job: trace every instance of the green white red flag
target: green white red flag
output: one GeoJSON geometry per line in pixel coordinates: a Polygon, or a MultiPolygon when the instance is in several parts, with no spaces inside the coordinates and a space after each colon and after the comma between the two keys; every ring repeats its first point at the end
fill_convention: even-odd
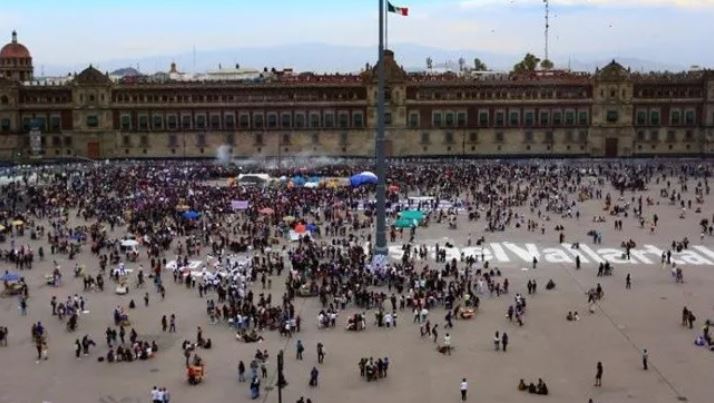
{"type": "Polygon", "coordinates": [[[408,16],[408,12],[410,10],[406,7],[398,7],[391,4],[391,2],[387,2],[387,11],[393,13],[398,14],[402,16],[408,16]]]}

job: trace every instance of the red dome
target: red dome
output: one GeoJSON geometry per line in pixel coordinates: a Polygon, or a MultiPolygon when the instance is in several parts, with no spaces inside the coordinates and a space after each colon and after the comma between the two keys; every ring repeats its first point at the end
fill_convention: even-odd
{"type": "Polygon", "coordinates": [[[32,58],[28,50],[24,45],[17,43],[9,43],[3,47],[0,51],[0,59],[11,58],[21,58],[25,59],[28,58],[32,58]]]}
{"type": "Polygon", "coordinates": [[[11,42],[5,45],[0,51],[0,59],[27,59],[31,58],[30,54],[27,48],[23,44],[18,43],[17,39],[17,35],[16,31],[12,31],[12,38],[11,42]]]}

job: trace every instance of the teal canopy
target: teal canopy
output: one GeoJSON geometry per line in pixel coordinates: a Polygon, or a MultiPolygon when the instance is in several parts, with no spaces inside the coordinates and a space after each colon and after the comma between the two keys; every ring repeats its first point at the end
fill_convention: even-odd
{"type": "Polygon", "coordinates": [[[415,227],[418,225],[418,221],[413,219],[403,218],[399,218],[396,222],[395,220],[394,226],[397,228],[410,228],[415,227]]]}
{"type": "Polygon", "coordinates": [[[415,220],[419,222],[419,223],[424,220],[425,216],[426,215],[422,212],[417,210],[408,210],[400,213],[399,216],[400,219],[415,220]]]}

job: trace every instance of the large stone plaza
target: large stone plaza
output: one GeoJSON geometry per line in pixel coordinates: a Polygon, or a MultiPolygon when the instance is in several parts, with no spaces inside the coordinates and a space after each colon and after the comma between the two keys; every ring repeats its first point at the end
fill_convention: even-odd
{"type": "MultiPolygon", "coordinates": [[[[45,246],[45,260],[36,259],[32,270],[21,271],[29,287],[28,314],[21,317],[16,296],[0,300],[0,325],[9,327],[8,345],[0,348],[4,370],[0,382],[0,403],[73,402],[127,403],[148,401],[152,386],[166,386],[175,402],[250,402],[249,384],[237,382],[237,362],[250,362],[257,348],[269,351],[268,378],[262,381],[260,401],[277,402],[276,357],[279,350],[285,351],[285,375],[289,384],[283,391],[283,402],[295,402],[301,395],[315,402],[459,402],[459,383],[463,377],[469,381],[469,401],[486,402],[593,402],[707,402],[711,400],[712,353],[693,344],[706,320],[714,317],[714,241],[709,234],[701,236],[700,220],[711,217],[714,195],[707,194],[681,217],[681,207],[660,196],[664,181],[641,192],[625,191],[622,197],[609,184],[602,186],[603,193],[610,193],[615,204],[631,203],[633,197],[653,200],[644,212],[648,222],[654,213],[660,218],[654,231],[634,217],[612,217],[604,209],[604,199],[590,199],[578,204],[579,219],[546,213],[541,220],[527,206],[513,209],[545,227],[544,233],[511,226],[501,232],[484,232],[484,220],[470,221],[462,209],[457,216],[457,228],[433,221],[416,231],[415,245],[445,245],[477,255],[476,240],[482,236],[490,268],[498,268],[511,284],[508,295],[480,294],[481,304],[473,320],[455,320],[454,329],[443,329],[444,307],[433,308],[428,319],[440,325],[439,344],[445,331],[452,335],[453,354],[440,354],[430,337],[421,337],[410,308],[398,312],[397,328],[375,327],[373,311],[367,311],[367,329],[362,332],[346,332],[347,317],[364,309],[351,305],[339,314],[337,327],[318,330],[317,315],[321,307],[318,298],[296,298],[294,307],[302,319],[302,330],[289,338],[265,329],[263,343],[241,344],[227,323],[209,324],[205,300],[193,289],[174,283],[168,270],[165,275],[166,297],[163,301],[150,284],[122,296],[114,294],[114,283],[108,279],[104,292],[83,292],[81,279],[72,277],[72,269],[77,263],[96,274],[99,262],[86,244],[71,262],[66,255],[51,255],[46,241],[10,236],[0,247],[4,251],[15,245],[45,246]],[[103,332],[112,322],[112,308],[126,306],[132,298],[137,308],[128,311],[132,324],[145,340],[156,340],[160,351],[151,360],[118,363],[96,362],[106,349],[103,332]],[[199,352],[206,364],[206,380],[195,387],[187,384],[181,342],[195,338],[197,325],[213,340],[214,348],[199,352]],[[71,333],[51,314],[50,297],[63,300],[75,294],[84,295],[89,312],[80,314],[78,329],[71,333]],[[369,383],[359,376],[358,361],[363,357],[389,357],[389,376],[369,383]],[[672,256],[682,269],[684,282],[676,284],[670,265],[662,264],[656,249],[665,250],[687,237],[689,248],[672,256]],[[37,362],[29,328],[39,320],[47,327],[49,359],[37,362]],[[522,328],[504,317],[517,292],[527,297],[528,307],[522,328]],[[535,383],[541,377],[549,386],[550,396],[539,396],[516,390],[519,379],[535,383]],[[73,342],[87,333],[98,343],[88,356],[75,359],[73,342]],[[623,262],[621,242],[631,239],[638,243],[634,250],[656,250],[623,262]],[[605,295],[589,314],[586,292],[600,283],[605,295]],[[46,286],[45,279],[56,261],[64,276],[61,287],[46,286]],[[494,351],[492,336],[497,331],[510,335],[508,352],[494,351]],[[162,333],[160,317],[176,313],[177,333],[162,333]],[[597,277],[597,256],[613,262],[613,276],[597,277]],[[697,315],[693,330],[681,325],[681,313],[684,305],[697,315]],[[575,269],[575,253],[567,244],[581,242],[582,269],[575,269]],[[604,365],[603,387],[593,387],[597,361],[604,365]],[[309,371],[315,365],[320,371],[319,387],[308,387],[309,371]],[[322,342],[327,352],[324,364],[317,365],[316,343],[322,342]],[[297,339],[305,345],[304,361],[295,360],[297,339]],[[526,281],[537,280],[537,294],[527,296],[526,281]],[[642,370],[643,349],[649,351],[649,371],[642,370]],[[602,244],[592,244],[591,229],[602,234],[602,244]],[[566,321],[568,311],[578,311],[580,321],[566,321]],[[533,270],[529,253],[539,252],[537,268],[533,270]],[[560,243],[556,225],[563,225],[564,243],[560,243]],[[623,230],[616,231],[612,222],[623,219],[623,230]],[[625,289],[625,276],[631,274],[632,289],[625,289]],[[144,291],[150,294],[149,307],[143,306],[144,291]],[[544,287],[551,278],[557,286],[550,291],[544,287]],[[594,223],[594,216],[604,216],[605,222],[594,223]],[[474,246],[466,247],[470,236],[474,246]]],[[[272,276],[272,290],[262,290],[259,281],[252,284],[254,292],[272,293],[273,301],[279,301],[285,290],[284,276],[272,276]]],[[[391,254],[398,258],[399,245],[408,241],[407,231],[390,244],[391,254]]],[[[140,249],[139,259],[126,267],[150,266],[145,251],[140,249]]],[[[696,179],[690,179],[682,200],[692,199],[696,179]]],[[[126,228],[118,226],[108,235],[114,239],[126,235],[126,228]]],[[[70,211],[71,225],[88,224],[70,211]]],[[[443,266],[430,256],[424,263],[432,267],[443,266]]],[[[286,239],[274,248],[293,247],[286,239]]],[[[3,261],[3,270],[13,270],[12,263],[3,261]]],[[[174,247],[165,255],[169,260],[175,257],[174,247]]],[[[205,247],[196,259],[203,259],[209,251],[205,247]]],[[[356,235],[369,233],[370,229],[355,231],[356,235]]],[[[675,178],[670,188],[680,190],[675,178]]]]}

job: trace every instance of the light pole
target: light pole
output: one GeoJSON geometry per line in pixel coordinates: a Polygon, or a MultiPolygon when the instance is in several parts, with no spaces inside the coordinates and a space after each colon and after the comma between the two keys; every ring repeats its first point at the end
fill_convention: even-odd
{"type": "Polygon", "coordinates": [[[386,223],[385,198],[386,186],[386,168],[384,144],[385,142],[385,123],[384,119],[385,109],[385,104],[384,49],[384,0],[379,0],[379,21],[378,72],[378,92],[377,131],[375,139],[375,157],[376,173],[378,180],[376,191],[376,216],[377,220],[376,231],[376,245],[373,251],[375,256],[379,255],[383,256],[387,256],[386,223]]]}

